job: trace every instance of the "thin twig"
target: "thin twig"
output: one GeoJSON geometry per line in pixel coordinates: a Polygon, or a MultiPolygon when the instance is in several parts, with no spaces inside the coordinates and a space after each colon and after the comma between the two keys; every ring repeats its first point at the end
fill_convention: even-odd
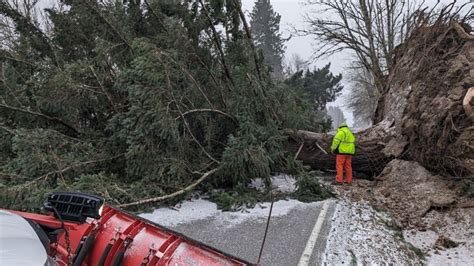
{"type": "Polygon", "coordinates": [[[2,70],[3,82],[10,93],[14,98],[19,105],[23,107],[23,105],[16,95],[15,94],[8,84],[7,78],[5,74],[5,66],[3,62],[2,65],[2,70]]]}
{"type": "Polygon", "coordinates": [[[147,7],[150,11],[152,15],[156,18],[158,22],[165,32],[169,32],[168,31],[164,23],[161,18],[157,15],[147,0],[144,0],[144,2],[147,7]]]}
{"type": "Polygon", "coordinates": [[[117,111],[114,103],[111,96],[107,91],[103,85],[101,81],[100,81],[98,76],[94,70],[93,66],[90,66],[91,71],[95,77],[99,85],[103,92],[104,93],[111,104],[113,109],[116,114],[117,112],[117,111]]]}
{"type": "Polygon", "coordinates": [[[107,19],[101,12],[101,11],[97,9],[93,6],[87,1],[85,1],[83,2],[88,9],[92,11],[98,15],[101,20],[115,33],[117,37],[119,37],[124,44],[129,48],[132,53],[133,53],[133,49],[131,45],[128,41],[114,25],[109,21],[107,19]]]}
{"type": "Polygon", "coordinates": [[[173,58],[171,56],[164,52],[160,52],[160,53],[170,59],[174,64],[178,66],[183,73],[192,81],[195,86],[200,92],[206,100],[211,107],[215,107],[201,88],[196,80],[191,73],[187,70],[173,58]]]}
{"type": "Polygon", "coordinates": [[[0,129],[2,129],[8,133],[12,135],[16,135],[16,134],[13,129],[11,129],[2,125],[0,125],[0,129]]]}
{"type": "Polygon", "coordinates": [[[59,176],[60,176],[63,183],[65,187],[68,187],[64,176],[62,171],[59,171],[62,167],[60,165],[58,156],[56,154],[53,150],[51,146],[49,148],[56,165],[56,168],[57,166],[59,176]]]}
{"type": "Polygon", "coordinates": [[[315,142],[316,146],[324,153],[327,155],[329,153],[325,151],[318,143],[319,142],[315,142]]]}
{"type": "Polygon", "coordinates": [[[192,113],[201,112],[211,112],[220,114],[227,117],[231,119],[235,122],[237,122],[237,120],[232,116],[220,110],[216,109],[209,109],[204,108],[200,109],[195,109],[187,111],[183,113],[179,116],[174,119],[177,120],[180,118],[192,113]]]}

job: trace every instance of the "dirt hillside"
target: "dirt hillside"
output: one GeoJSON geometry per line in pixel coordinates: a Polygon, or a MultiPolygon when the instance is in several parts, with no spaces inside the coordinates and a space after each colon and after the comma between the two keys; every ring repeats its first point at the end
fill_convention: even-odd
{"type": "Polygon", "coordinates": [[[381,101],[379,107],[379,120],[394,133],[394,137],[385,150],[387,154],[404,159],[417,161],[422,165],[432,171],[453,175],[472,175],[474,171],[474,116],[467,111],[473,105],[472,96],[468,92],[474,85],[474,36],[470,35],[471,28],[467,25],[447,18],[440,18],[433,25],[420,27],[414,31],[407,43],[400,46],[396,57],[396,65],[389,77],[388,89],[381,101]],[[467,101],[469,105],[463,105],[463,101],[467,101]]]}

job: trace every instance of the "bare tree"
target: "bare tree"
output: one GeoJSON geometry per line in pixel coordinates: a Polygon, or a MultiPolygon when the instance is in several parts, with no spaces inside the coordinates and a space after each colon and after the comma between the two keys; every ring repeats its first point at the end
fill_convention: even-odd
{"type": "Polygon", "coordinates": [[[292,54],[291,58],[285,68],[285,74],[290,75],[291,75],[302,70],[303,70],[307,69],[308,65],[306,61],[298,54],[294,53],[295,54],[292,54]]]}
{"type": "Polygon", "coordinates": [[[315,59],[345,50],[349,50],[353,52],[364,69],[370,73],[377,91],[381,94],[385,88],[386,76],[393,66],[393,55],[396,46],[407,38],[413,22],[416,11],[424,5],[424,1],[398,0],[359,0],[355,1],[339,0],[328,1],[312,0],[307,0],[307,5],[319,7],[318,13],[313,12],[306,15],[306,21],[309,25],[308,29],[299,32],[314,37],[317,46],[314,55],[315,59]],[[321,16],[322,11],[327,16],[321,16]]]}
{"type": "Polygon", "coordinates": [[[373,115],[377,107],[379,97],[381,96],[375,85],[374,78],[372,74],[362,66],[359,62],[355,61],[349,69],[348,74],[346,77],[350,85],[349,85],[351,89],[345,100],[349,108],[353,111],[355,124],[360,128],[363,128],[371,125],[373,115]]]}

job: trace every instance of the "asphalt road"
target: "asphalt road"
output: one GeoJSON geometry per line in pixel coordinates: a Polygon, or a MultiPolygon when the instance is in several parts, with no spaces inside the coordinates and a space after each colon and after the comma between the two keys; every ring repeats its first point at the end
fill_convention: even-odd
{"type": "MultiPolygon", "coordinates": [[[[326,242],[331,226],[330,222],[336,205],[334,199],[323,202],[301,206],[290,210],[287,214],[274,217],[271,220],[261,261],[261,265],[306,265],[299,262],[306,251],[307,265],[320,265],[326,242]],[[321,210],[325,205],[325,211],[321,210]]],[[[230,223],[223,221],[222,216],[216,216],[181,224],[169,227],[175,230],[218,249],[251,262],[257,262],[266,224],[266,219],[253,219],[230,223]]]]}

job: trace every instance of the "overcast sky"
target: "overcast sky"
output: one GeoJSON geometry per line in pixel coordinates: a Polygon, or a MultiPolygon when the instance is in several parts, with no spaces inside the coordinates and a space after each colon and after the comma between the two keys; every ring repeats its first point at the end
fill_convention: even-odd
{"type": "MultiPolygon", "coordinates": [[[[309,13],[314,15],[311,11],[315,12],[315,7],[308,6],[304,5],[305,0],[270,0],[274,10],[281,15],[281,24],[280,28],[284,38],[289,37],[292,26],[302,30],[306,25],[303,17],[309,13]]],[[[287,48],[286,55],[286,59],[291,58],[291,54],[298,54],[305,59],[309,59],[313,51],[312,46],[312,39],[309,37],[294,37],[286,43],[287,48]]],[[[349,61],[346,53],[341,55],[336,55],[329,60],[325,60],[320,62],[314,62],[318,67],[323,66],[329,61],[334,62],[331,68],[335,73],[343,73],[345,63],[349,61]]],[[[248,16],[250,14],[256,0],[241,0],[243,8],[248,16]]],[[[458,6],[470,2],[474,3],[474,0],[458,0],[458,6]]],[[[433,6],[438,0],[426,0],[425,3],[429,6],[433,6]]],[[[452,2],[452,0],[441,0],[440,4],[448,4],[452,2]]],[[[421,0],[413,0],[416,2],[421,2],[421,0]]],[[[324,2],[329,0],[320,0],[324,2]]],[[[466,11],[468,8],[464,8],[466,11]]]]}
{"type": "MultiPolygon", "coordinates": [[[[308,12],[308,7],[303,5],[304,1],[298,0],[270,0],[274,10],[281,15],[281,23],[280,27],[283,37],[286,38],[290,36],[290,32],[293,26],[299,29],[305,28],[304,15],[308,12]]],[[[298,54],[304,59],[309,59],[313,51],[311,37],[301,37],[293,36],[286,44],[286,59],[290,59],[293,54],[298,54]]],[[[255,0],[242,0],[242,5],[248,15],[254,6],[255,0]]],[[[338,66],[332,66],[332,69],[337,72],[341,72],[343,69],[338,66]]],[[[323,66],[329,61],[325,60],[325,62],[318,62],[316,66],[323,66]]]]}

